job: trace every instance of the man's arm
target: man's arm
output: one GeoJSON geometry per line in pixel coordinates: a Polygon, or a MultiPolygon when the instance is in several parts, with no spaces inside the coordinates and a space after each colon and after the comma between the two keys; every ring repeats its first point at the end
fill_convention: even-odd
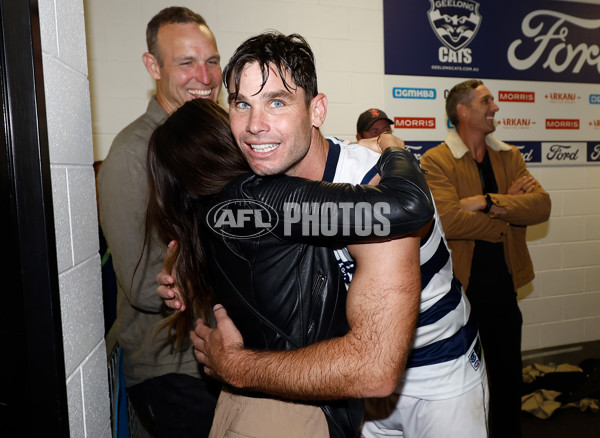
{"type": "Polygon", "coordinates": [[[426,178],[434,197],[447,239],[485,240],[491,242],[501,242],[507,225],[505,220],[494,219],[489,215],[479,211],[469,211],[463,207],[456,188],[457,184],[456,179],[465,175],[457,175],[454,169],[449,169],[443,164],[443,160],[432,154],[435,148],[422,156],[421,163],[422,167],[427,171],[426,178]]]}
{"type": "Polygon", "coordinates": [[[197,359],[203,363],[208,374],[215,376],[236,387],[291,399],[336,399],[362,397],[381,397],[389,395],[393,391],[402,375],[411,344],[417,318],[421,293],[420,281],[419,238],[411,236],[383,243],[357,245],[349,248],[356,260],[357,268],[349,289],[346,310],[350,330],[345,336],[331,339],[294,351],[256,351],[243,348],[243,340],[221,306],[214,309],[218,328],[212,329],[199,322],[191,335],[197,359]]]}
{"type": "Polygon", "coordinates": [[[514,148],[511,152],[510,160],[507,160],[507,166],[509,169],[509,174],[514,175],[514,181],[505,194],[490,194],[494,203],[503,209],[501,212],[493,212],[492,217],[497,218],[518,226],[537,224],[548,220],[551,210],[551,201],[549,195],[529,172],[523,159],[521,153],[518,149],[514,148]],[[520,181],[526,181],[522,186],[524,191],[520,190],[520,181]]]}
{"type": "MultiPolygon", "coordinates": [[[[551,202],[548,194],[528,171],[522,159],[515,159],[510,162],[510,174],[519,175],[508,188],[505,194],[490,193],[491,206],[489,212],[491,219],[497,218],[508,222],[512,225],[533,225],[547,220],[550,214],[551,202]]],[[[463,210],[476,212],[486,208],[488,201],[485,195],[475,195],[460,199],[460,204],[463,210]]]]}
{"type": "MultiPolygon", "coordinates": [[[[358,242],[387,240],[420,231],[429,222],[434,212],[430,191],[416,159],[410,153],[396,147],[403,144],[402,140],[389,134],[382,134],[383,140],[376,138],[362,141],[381,142],[381,148],[385,151],[377,165],[382,178],[378,174],[368,185],[334,184],[279,175],[266,180],[255,178],[237,186],[242,193],[234,192],[229,195],[237,199],[248,198],[261,201],[275,210],[282,219],[272,232],[284,239],[299,240],[319,245],[334,245],[339,246],[358,242]],[[285,230],[286,216],[284,206],[290,202],[298,204],[317,202],[343,205],[349,203],[370,205],[373,210],[378,203],[390,206],[390,212],[381,216],[388,219],[386,226],[388,231],[382,237],[371,233],[364,236],[362,223],[354,223],[352,214],[349,218],[342,211],[332,210],[325,210],[316,218],[321,221],[337,222],[336,230],[344,230],[344,234],[339,233],[323,235],[317,232],[308,236],[304,230],[301,222],[288,223],[290,229],[285,230]]],[[[182,300],[176,284],[174,271],[169,270],[169,252],[165,264],[157,276],[157,293],[171,309],[184,311],[186,307],[182,300]]],[[[328,230],[335,228],[320,221],[316,230],[328,230]]],[[[370,213],[374,226],[380,224],[374,210],[370,213]]]]}
{"type": "Polygon", "coordinates": [[[468,178],[470,175],[457,175],[456,171],[445,165],[445,157],[439,153],[432,153],[435,149],[424,154],[421,160],[422,167],[427,170],[426,179],[431,189],[448,239],[484,240],[491,242],[501,242],[507,225],[530,225],[547,220],[550,213],[550,199],[547,193],[528,171],[519,151],[515,148],[510,152],[502,152],[510,155],[504,164],[510,186],[505,188],[507,194],[489,194],[493,204],[487,215],[480,210],[486,206],[485,196],[480,194],[460,199],[456,189],[458,178],[468,178]]]}
{"type": "Polygon", "coordinates": [[[155,274],[161,266],[164,253],[164,245],[158,242],[155,238],[148,242],[143,254],[145,229],[144,225],[147,200],[147,181],[145,163],[132,154],[125,152],[106,160],[100,171],[98,184],[101,226],[111,252],[117,281],[133,306],[147,312],[158,313],[162,307],[162,300],[156,296],[155,274]]]}

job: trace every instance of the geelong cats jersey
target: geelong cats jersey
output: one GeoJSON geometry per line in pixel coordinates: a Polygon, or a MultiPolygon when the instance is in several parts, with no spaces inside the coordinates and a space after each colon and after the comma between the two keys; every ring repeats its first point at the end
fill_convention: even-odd
{"type": "MultiPolygon", "coordinates": [[[[470,306],[459,281],[453,274],[452,262],[438,214],[436,209],[432,229],[427,237],[421,242],[420,253],[421,277],[421,295],[420,310],[413,347],[409,357],[405,373],[397,388],[397,393],[412,397],[431,400],[444,399],[461,395],[481,383],[485,372],[476,324],[470,316],[470,306]]],[[[367,184],[377,173],[375,165],[380,155],[358,144],[348,144],[338,139],[328,137],[329,151],[323,180],[338,183],[367,184]]],[[[335,252],[347,288],[355,270],[355,263],[345,247],[335,252]]]]}

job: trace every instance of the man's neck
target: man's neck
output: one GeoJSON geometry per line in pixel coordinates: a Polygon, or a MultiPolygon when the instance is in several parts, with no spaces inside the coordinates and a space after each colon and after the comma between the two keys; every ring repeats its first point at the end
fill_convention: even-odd
{"type": "Polygon", "coordinates": [[[166,99],[164,97],[160,92],[157,92],[156,97],[157,102],[158,102],[163,109],[167,112],[167,114],[171,115],[177,108],[175,107],[166,99]]]}
{"type": "Polygon", "coordinates": [[[316,181],[322,180],[326,165],[329,148],[329,143],[322,135],[318,129],[312,128],[313,130],[311,140],[311,144],[308,152],[301,162],[297,164],[293,172],[293,176],[300,177],[316,181]]]}
{"type": "Polygon", "coordinates": [[[474,160],[481,163],[485,155],[486,146],[486,142],[485,140],[486,136],[479,132],[468,131],[467,129],[457,129],[457,133],[465,145],[469,150],[474,160]]]}

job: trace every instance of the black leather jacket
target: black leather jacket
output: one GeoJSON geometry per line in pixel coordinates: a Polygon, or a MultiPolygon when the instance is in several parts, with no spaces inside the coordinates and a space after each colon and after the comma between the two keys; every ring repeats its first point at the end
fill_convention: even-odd
{"type": "MultiPolygon", "coordinates": [[[[414,232],[431,220],[434,210],[430,192],[421,170],[413,155],[401,148],[387,148],[377,165],[382,178],[378,186],[360,186],[312,181],[284,176],[260,177],[252,174],[244,175],[228,185],[213,203],[202,207],[206,227],[202,232],[203,245],[210,261],[210,282],[218,300],[226,309],[243,336],[246,348],[284,350],[296,349],[330,338],[344,335],[348,330],[345,308],[347,291],[331,248],[344,246],[348,243],[386,240],[414,232]],[[353,214],[330,214],[335,208],[315,216],[320,223],[309,237],[299,222],[290,223],[289,201],[297,204],[330,202],[329,206],[363,203],[363,213],[379,203],[390,204],[390,213],[371,211],[373,225],[384,227],[389,220],[388,234],[381,236],[365,233],[353,214]],[[245,217],[235,214],[241,209],[254,211],[266,205],[279,219],[266,233],[263,219],[244,221],[243,238],[238,238],[240,221],[215,227],[223,206],[234,209],[230,217],[245,217]],[[336,234],[326,235],[333,226],[338,226],[336,234]]],[[[343,400],[321,405],[326,413],[332,437],[356,436],[363,414],[362,400],[343,400]]],[[[245,218],[257,218],[247,212],[245,218]]]]}

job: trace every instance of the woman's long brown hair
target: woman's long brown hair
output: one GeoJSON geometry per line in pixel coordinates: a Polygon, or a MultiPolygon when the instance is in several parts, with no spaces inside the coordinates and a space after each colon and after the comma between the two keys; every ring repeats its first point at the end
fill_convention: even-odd
{"type": "Polygon", "coordinates": [[[149,179],[149,199],[146,220],[146,239],[150,238],[149,230],[154,226],[165,243],[175,239],[178,243],[178,253],[175,265],[176,278],[186,307],[185,312],[175,311],[167,318],[161,328],[169,328],[169,336],[178,350],[186,339],[195,319],[201,317],[208,322],[213,299],[210,286],[206,280],[206,257],[200,236],[199,205],[220,192],[227,183],[250,170],[237,146],[230,129],[227,111],[211,100],[197,99],[186,103],[171,115],[153,134],[149,143],[147,159],[149,179]]]}

